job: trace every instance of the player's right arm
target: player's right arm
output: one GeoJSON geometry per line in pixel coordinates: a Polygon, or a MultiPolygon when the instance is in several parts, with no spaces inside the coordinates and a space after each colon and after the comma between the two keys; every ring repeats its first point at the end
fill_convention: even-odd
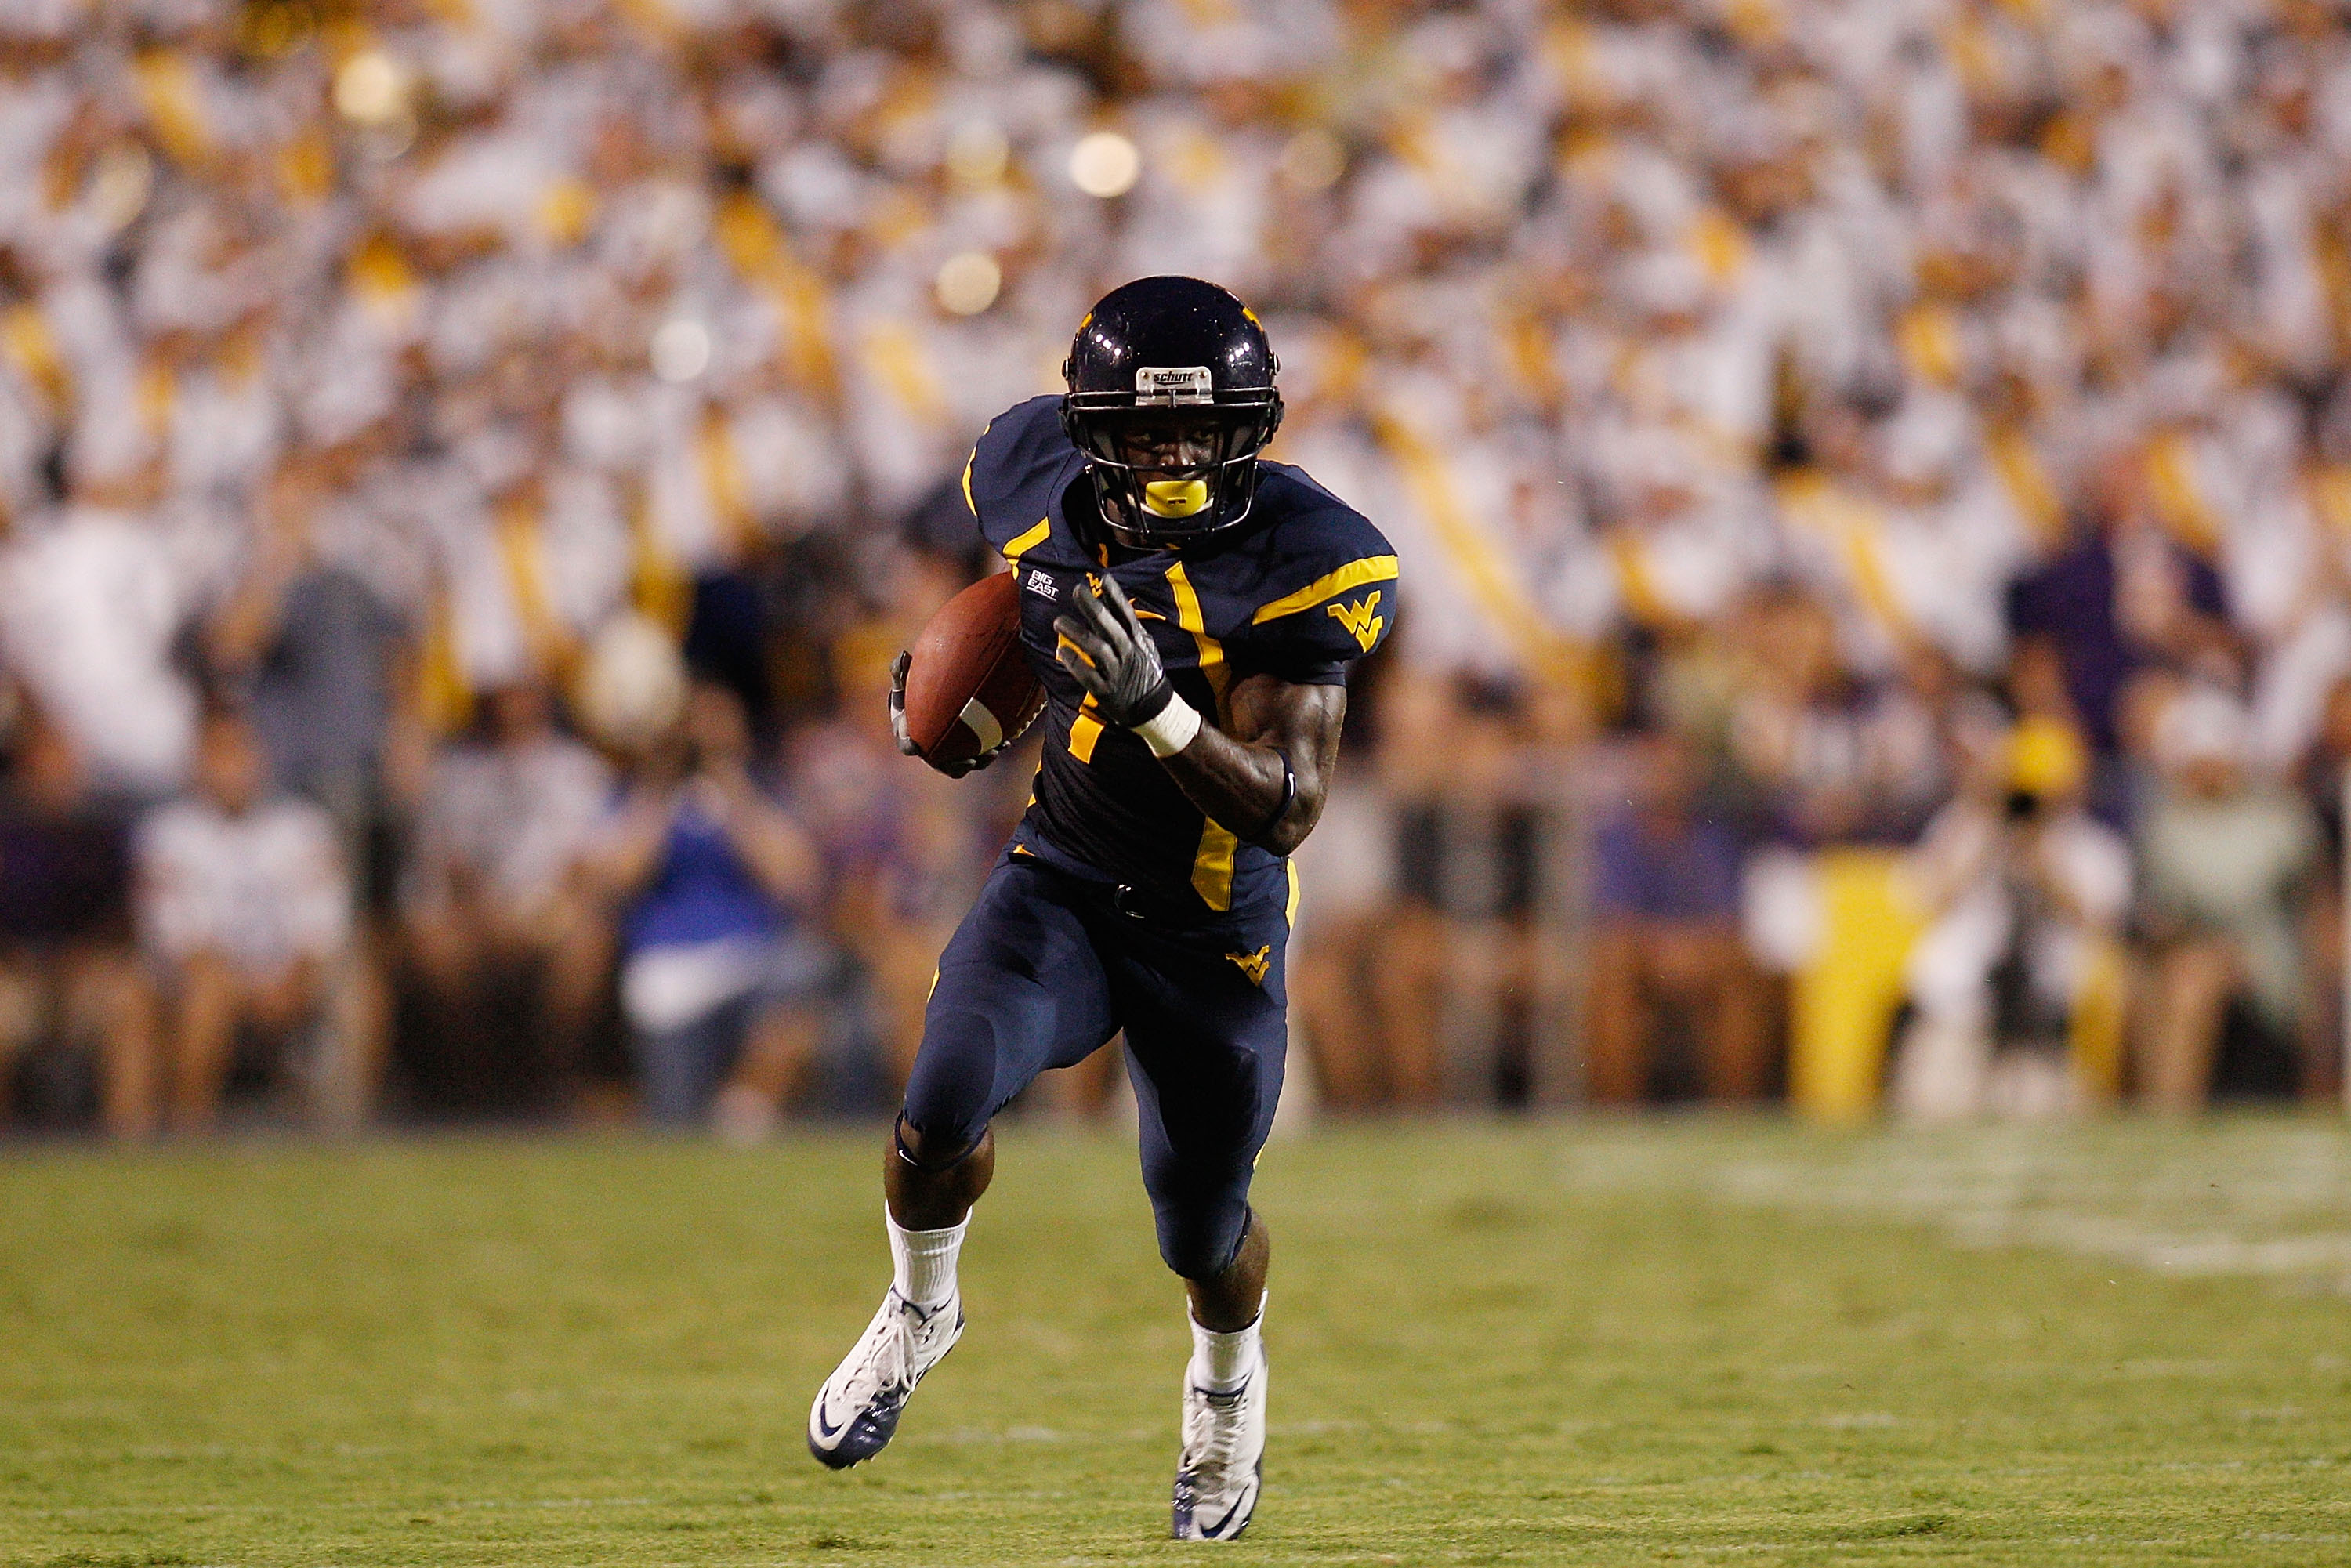
{"type": "Polygon", "coordinates": [[[1264,824],[1239,836],[1278,855],[1291,854],[1318,821],[1334,768],[1346,706],[1345,685],[1295,683],[1257,674],[1235,684],[1228,695],[1230,734],[1204,722],[1189,744],[1159,760],[1189,799],[1212,819],[1222,823],[1264,824]]]}
{"type": "Polygon", "coordinates": [[[1322,808],[1345,711],[1345,686],[1337,683],[1288,680],[1259,672],[1237,682],[1228,698],[1230,734],[1207,723],[1173,691],[1155,646],[1115,580],[1104,577],[1099,597],[1082,583],[1071,591],[1071,612],[1055,622],[1062,643],[1059,660],[1086,689],[1107,721],[1127,727],[1142,738],[1195,805],[1246,840],[1278,854],[1289,854],[1309,834],[1322,808]]]}

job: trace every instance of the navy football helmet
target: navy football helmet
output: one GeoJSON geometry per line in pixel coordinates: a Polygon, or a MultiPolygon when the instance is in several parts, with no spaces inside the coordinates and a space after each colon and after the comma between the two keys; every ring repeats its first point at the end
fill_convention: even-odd
{"type": "Polygon", "coordinates": [[[1257,482],[1259,455],[1279,428],[1283,408],[1273,381],[1280,366],[1259,321],[1237,297],[1220,287],[1186,277],[1153,277],[1127,283],[1103,298],[1081,324],[1063,370],[1068,390],[1062,402],[1062,426],[1087,463],[1103,523],[1119,543],[1142,550],[1173,548],[1231,532],[1248,523],[1257,482]]]}

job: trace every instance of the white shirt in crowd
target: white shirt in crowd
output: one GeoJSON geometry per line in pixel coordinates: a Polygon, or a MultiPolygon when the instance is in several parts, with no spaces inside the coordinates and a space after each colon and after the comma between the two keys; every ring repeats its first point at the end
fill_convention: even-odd
{"type": "Polygon", "coordinates": [[[2052,905],[2022,933],[2022,954],[2032,983],[2043,996],[2070,1003],[2083,986],[2095,944],[2116,934],[2132,900],[2134,877],[2129,847],[2111,830],[2078,809],[2063,810],[2038,833],[2023,838],[1982,802],[1964,798],[1945,807],[1928,825],[1914,862],[1928,883],[1941,883],[1939,907],[1908,960],[1907,976],[1912,999],[1924,1012],[1983,1027],[1991,1014],[1991,976],[2019,934],[2018,881],[2031,880],[2062,892],[2071,907],[2052,905]]]}
{"type": "Polygon", "coordinates": [[[0,637],[16,670],[109,782],[140,793],[161,793],[176,783],[183,772],[194,719],[194,699],[170,664],[171,645],[185,613],[184,585],[159,531],[127,514],[77,507],[52,526],[28,530],[0,557],[0,637]]]}
{"type": "Polygon", "coordinates": [[[408,894],[413,904],[425,909],[447,900],[449,874],[460,869],[476,873],[512,917],[533,917],[565,894],[565,880],[607,818],[613,789],[612,771],[593,751],[576,742],[553,737],[518,748],[465,747],[439,758],[423,816],[417,881],[408,894]]]}
{"type": "Polygon", "coordinates": [[[176,964],[205,951],[220,954],[246,975],[273,977],[303,957],[330,958],[341,950],[352,921],[350,890],[331,818],[309,800],[283,797],[234,817],[205,802],[183,800],[158,808],[142,821],[137,837],[138,915],[141,945],[150,955],[176,964]]]}

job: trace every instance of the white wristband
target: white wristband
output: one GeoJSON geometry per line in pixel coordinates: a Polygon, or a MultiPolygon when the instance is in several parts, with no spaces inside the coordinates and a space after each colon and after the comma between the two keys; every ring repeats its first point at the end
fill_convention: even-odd
{"type": "Polygon", "coordinates": [[[1197,734],[1202,723],[1200,716],[1178,695],[1171,694],[1169,701],[1154,718],[1134,727],[1134,732],[1144,741],[1155,758],[1166,758],[1183,750],[1197,734]]]}

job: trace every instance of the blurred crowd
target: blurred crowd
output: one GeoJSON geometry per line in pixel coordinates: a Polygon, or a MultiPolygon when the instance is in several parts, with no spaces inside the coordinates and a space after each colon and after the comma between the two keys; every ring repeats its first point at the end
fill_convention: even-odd
{"type": "Polygon", "coordinates": [[[894,756],[880,699],[889,658],[982,559],[955,481],[985,421],[1057,381],[1070,331],[1099,292],[1145,272],[1214,277],[1256,306],[1281,354],[1289,415],[1275,450],[1366,510],[1405,558],[1397,638],[1353,695],[1347,779],[1305,853],[1293,1001],[1322,1099],[1339,1107],[1785,1095],[1818,1114],[1951,1115],[2334,1092],[2340,1077],[2342,791],[2351,743],[2351,14],[2333,0],[0,0],[0,1090],[16,1123],[192,1129],[256,1102],[346,1124],[377,1114],[638,1114],[757,1137],[788,1110],[883,1104],[910,1052],[934,958],[1021,806],[1020,759],[955,786],[894,756]]]}

